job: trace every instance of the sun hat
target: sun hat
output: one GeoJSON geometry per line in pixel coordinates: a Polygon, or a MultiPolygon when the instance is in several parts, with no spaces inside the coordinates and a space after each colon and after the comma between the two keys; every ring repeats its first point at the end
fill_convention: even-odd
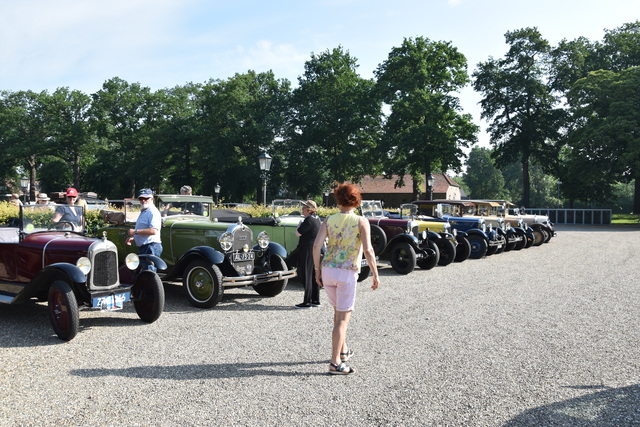
{"type": "Polygon", "coordinates": [[[50,199],[46,193],[39,193],[37,197],[38,200],[47,201],[51,200],[50,199]]]}
{"type": "Polygon", "coordinates": [[[139,190],[138,198],[146,198],[153,197],[153,191],[150,189],[146,188],[139,190]]]}
{"type": "Polygon", "coordinates": [[[72,196],[77,197],[78,195],[78,193],[76,189],[72,187],[71,187],[66,190],[66,195],[67,197],[72,196]]]}
{"type": "Polygon", "coordinates": [[[302,201],[302,205],[308,208],[313,211],[317,211],[318,209],[317,204],[312,200],[305,200],[307,201],[302,201]]]}

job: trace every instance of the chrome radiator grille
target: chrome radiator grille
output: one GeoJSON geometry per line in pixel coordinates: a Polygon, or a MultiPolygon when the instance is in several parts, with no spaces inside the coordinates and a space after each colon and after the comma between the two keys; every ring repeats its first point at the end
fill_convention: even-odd
{"type": "Polygon", "coordinates": [[[110,287],[118,283],[118,268],[117,253],[114,251],[105,251],[103,252],[99,252],[95,254],[92,262],[93,266],[91,275],[92,287],[97,288],[110,287]]]}

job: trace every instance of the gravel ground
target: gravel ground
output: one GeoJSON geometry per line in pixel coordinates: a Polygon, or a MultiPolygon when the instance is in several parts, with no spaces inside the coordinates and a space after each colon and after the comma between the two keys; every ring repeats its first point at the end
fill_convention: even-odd
{"type": "Polygon", "coordinates": [[[100,425],[155,426],[192,425],[271,426],[276,425],[433,426],[610,426],[640,425],[640,305],[639,276],[640,230],[587,226],[559,226],[557,237],[541,246],[399,276],[388,267],[381,269],[381,288],[372,292],[370,279],[359,284],[356,307],[349,330],[349,343],[356,351],[351,363],[358,371],[352,376],[327,375],[332,311],[323,296],[323,307],[299,311],[292,306],[302,301],[302,285],[293,282],[279,297],[263,298],[248,289],[231,289],[213,310],[191,308],[178,286],[168,285],[165,312],[156,323],[142,324],[131,307],[119,312],[81,311],[81,331],[75,339],[65,344],[52,334],[44,304],[0,307],[0,425],[100,425]]]}

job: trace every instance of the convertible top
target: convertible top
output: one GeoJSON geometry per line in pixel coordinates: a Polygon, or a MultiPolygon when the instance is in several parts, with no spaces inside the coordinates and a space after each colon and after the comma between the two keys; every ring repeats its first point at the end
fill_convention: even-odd
{"type": "Polygon", "coordinates": [[[238,221],[238,217],[241,217],[244,224],[251,225],[276,225],[277,223],[275,218],[271,217],[253,217],[247,213],[231,209],[214,209],[211,213],[211,218],[216,220],[220,222],[231,222],[235,223],[238,221]]]}

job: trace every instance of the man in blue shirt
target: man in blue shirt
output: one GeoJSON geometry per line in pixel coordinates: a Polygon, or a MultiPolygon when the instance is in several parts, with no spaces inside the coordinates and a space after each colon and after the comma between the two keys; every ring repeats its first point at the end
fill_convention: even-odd
{"type": "MultiPolygon", "coordinates": [[[[141,189],[138,196],[142,210],[136,222],[135,229],[128,229],[129,236],[126,242],[129,246],[134,240],[139,249],[139,254],[150,254],[160,256],[163,250],[160,237],[161,227],[161,214],[154,204],[153,192],[149,189],[141,189]]],[[[143,265],[143,270],[147,270],[156,271],[156,267],[141,259],[143,265]]]]}

